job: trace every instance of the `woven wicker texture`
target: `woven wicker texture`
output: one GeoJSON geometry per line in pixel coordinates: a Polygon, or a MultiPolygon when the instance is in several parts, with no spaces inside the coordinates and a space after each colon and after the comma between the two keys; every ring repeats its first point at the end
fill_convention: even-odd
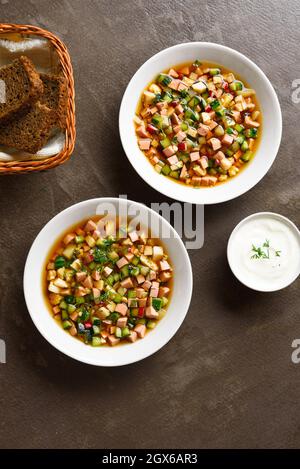
{"type": "Polygon", "coordinates": [[[28,25],[6,24],[0,23],[0,34],[15,33],[27,35],[34,35],[43,37],[49,40],[58,55],[61,63],[62,71],[67,80],[68,91],[68,95],[66,127],[66,134],[65,145],[62,151],[57,154],[42,160],[13,161],[5,162],[0,162],[0,174],[22,174],[35,171],[39,171],[53,168],[67,161],[70,157],[74,148],[76,135],[75,120],[75,96],[73,72],[72,66],[69,54],[66,47],[61,40],[50,32],[35,26],[28,25]]]}

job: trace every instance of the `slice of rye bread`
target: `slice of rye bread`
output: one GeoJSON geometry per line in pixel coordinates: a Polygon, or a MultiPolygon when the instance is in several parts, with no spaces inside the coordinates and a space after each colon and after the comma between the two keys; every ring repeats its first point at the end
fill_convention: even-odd
{"type": "Polygon", "coordinates": [[[16,59],[9,65],[0,68],[0,80],[3,80],[5,84],[5,103],[0,103],[0,122],[7,121],[17,113],[28,109],[33,103],[37,101],[40,96],[43,92],[43,83],[34,67],[34,66],[30,59],[25,56],[16,59]]]}
{"type": "Polygon", "coordinates": [[[28,112],[18,115],[7,123],[0,123],[0,144],[30,153],[34,154],[40,150],[45,144],[49,138],[53,127],[53,111],[39,102],[37,102],[30,108],[28,112]]]}
{"type": "Polygon", "coordinates": [[[40,102],[45,105],[50,109],[54,110],[54,124],[61,128],[63,131],[66,127],[67,101],[67,82],[65,77],[46,74],[40,74],[40,77],[43,83],[44,87],[44,93],[40,98],[40,102]]]}

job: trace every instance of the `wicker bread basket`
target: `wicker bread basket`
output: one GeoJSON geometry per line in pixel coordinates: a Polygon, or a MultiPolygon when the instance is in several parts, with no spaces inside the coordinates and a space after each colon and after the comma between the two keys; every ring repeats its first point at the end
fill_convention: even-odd
{"type": "Polygon", "coordinates": [[[63,163],[69,159],[74,149],[76,135],[75,124],[75,96],[73,72],[69,54],[66,47],[61,40],[50,32],[35,26],[28,25],[6,24],[0,23],[0,34],[14,33],[28,35],[33,35],[42,37],[48,39],[55,50],[59,58],[61,64],[62,72],[67,80],[68,94],[66,128],[65,145],[63,149],[57,154],[42,160],[10,161],[8,162],[0,161],[0,174],[21,174],[53,168],[63,163]]]}

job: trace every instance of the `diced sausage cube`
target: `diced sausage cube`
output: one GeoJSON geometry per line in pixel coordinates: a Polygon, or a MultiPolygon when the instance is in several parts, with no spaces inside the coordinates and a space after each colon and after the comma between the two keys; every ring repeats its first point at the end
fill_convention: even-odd
{"type": "Polygon", "coordinates": [[[89,289],[91,289],[93,286],[93,284],[91,276],[87,276],[83,282],[82,282],[84,286],[85,287],[89,289]]]}
{"type": "Polygon", "coordinates": [[[145,292],[145,290],[143,288],[139,287],[137,288],[136,289],[136,298],[142,298],[145,292]]]}
{"type": "Polygon", "coordinates": [[[133,285],[132,281],[130,277],[129,277],[125,279],[120,283],[123,288],[127,288],[128,289],[133,287],[133,285]]]}
{"type": "Polygon", "coordinates": [[[138,337],[136,332],[134,331],[130,331],[130,333],[128,337],[127,335],[127,340],[131,341],[129,342],[134,342],[136,341],[138,337]]]}
{"type": "Polygon", "coordinates": [[[126,257],[123,257],[119,259],[116,263],[117,267],[120,269],[126,265],[128,264],[128,259],[127,261],[126,257]]]}
{"type": "Polygon", "coordinates": [[[140,275],[137,275],[136,279],[138,284],[141,284],[145,282],[145,277],[143,275],[139,274],[140,275]]]}
{"type": "Polygon", "coordinates": [[[150,297],[156,298],[157,296],[158,298],[158,290],[159,292],[158,288],[151,287],[150,292],[150,297]]]}
{"type": "Polygon", "coordinates": [[[178,159],[176,155],[172,155],[174,156],[169,157],[167,160],[170,165],[170,166],[175,165],[178,163],[178,159]]]}
{"type": "Polygon", "coordinates": [[[233,140],[233,136],[228,134],[225,134],[222,140],[222,144],[226,146],[230,146],[232,144],[233,140]]]}
{"type": "Polygon", "coordinates": [[[61,311],[59,306],[55,306],[52,308],[54,315],[61,313],[59,312],[61,311]]]}
{"type": "Polygon", "coordinates": [[[205,156],[203,156],[201,157],[199,162],[203,170],[205,170],[208,166],[208,158],[205,156]]]}
{"type": "Polygon", "coordinates": [[[188,85],[187,84],[183,82],[179,82],[177,89],[179,91],[185,90],[188,89],[188,85]]]}
{"type": "Polygon", "coordinates": [[[92,288],[92,292],[94,299],[101,297],[100,296],[100,290],[97,288],[92,288]]]}
{"type": "Polygon", "coordinates": [[[142,288],[147,291],[151,288],[152,285],[150,281],[146,280],[142,285],[142,288]]]}
{"type": "Polygon", "coordinates": [[[174,69],[170,69],[168,73],[168,75],[174,78],[178,78],[179,75],[178,74],[174,69]]]}
{"type": "Polygon", "coordinates": [[[186,179],[188,176],[188,171],[185,165],[183,165],[180,175],[180,179],[186,179]]]}
{"type": "Polygon", "coordinates": [[[177,116],[174,112],[171,116],[172,123],[176,125],[178,125],[182,122],[181,121],[178,116],[177,116]]]}
{"type": "Polygon", "coordinates": [[[134,331],[137,333],[138,337],[143,338],[145,337],[146,331],[146,326],[143,324],[139,324],[135,326],[134,331]]]}
{"type": "Polygon", "coordinates": [[[176,132],[176,136],[177,140],[179,143],[183,141],[186,137],[186,133],[184,131],[180,130],[177,134],[176,132]]]}
{"type": "Polygon", "coordinates": [[[97,225],[96,224],[93,220],[89,220],[86,224],[84,228],[85,231],[88,232],[92,232],[96,230],[97,229],[97,225]]]}
{"type": "Polygon", "coordinates": [[[128,309],[127,305],[124,303],[119,303],[116,305],[115,312],[116,312],[120,313],[122,316],[126,316],[128,309]]]}
{"type": "Polygon", "coordinates": [[[137,126],[136,131],[137,135],[142,138],[146,138],[150,136],[148,135],[144,125],[142,125],[138,127],[137,126]]]}
{"type": "Polygon", "coordinates": [[[86,289],[85,288],[80,286],[81,287],[76,288],[75,293],[76,298],[77,296],[80,297],[84,296],[88,293],[86,293],[86,289]]]}
{"type": "Polygon", "coordinates": [[[212,130],[219,125],[218,124],[218,123],[212,120],[213,121],[211,121],[207,124],[210,130],[212,130]]]}
{"type": "Polygon", "coordinates": [[[132,252],[127,252],[129,253],[125,254],[126,259],[129,261],[131,261],[133,259],[134,255],[132,252]]]}
{"type": "Polygon", "coordinates": [[[145,316],[150,319],[158,319],[159,315],[159,314],[152,306],[148,306],[145,311],[145,316]]]}
{"type": "Polygon", "coordinates": [[[147,303],[147,298],[141,298],[139,299],[138,300],[138,306],[141,307],[145,307],[147,303]]]}
{"type": "Polygon", "coordinates": [[[180,80],[176,79],[172,79],[172,81],[168,84],[169,88],[174,89],[172,90],[177,90],[180,83],[180,80]]]}
{"type": "Polygon", "coordinates": [[[173,132],[176,134],[181,131],[181,125],[177,125],[173,127],[173,132]]]}
{"type": "Polygon", "coordinates": [[[77,272],[76,275],[76,281],[80,283],[84,281],[86,278],[87,277],[87,273],[83,272],[77,272]]]}
{"type": "Polygon", "coordinates": [[[73,240],[74,240],[75,236],[75,234],[71,233],[68,234],[64,237],[63,242],[66,246],[67,245],[73,240]]]}
{"type": "Polygon", "coordinates": [[[162,271],[169,270],[170,270],[171,267],[170,267],[169,263],[165,260],[161,261],[160,262],[160,268],[162,271]]]}
{"type": "Polygon", "coordinates": [[[163,271],[162,273],[161,271],[160,278],[162,282],[166,282],[170,280],[172,277],[172,273],[169,271],[163,271]]]}
{"type": "Polygon", "coordinates": [[[180,104],[178,104],[175,108],[175,112],[178,114],[182,114],[184,111],[184,109],[182,105],[180,104]]]}
{"type": "Polygon", "coordinates": [[[120,342],[120,339],[116,337],[114,336],[116,335],[108,335],[107,339],[108,343],[112,346],[114,346],[120,342]]]}
{"type": "Polygon", "coordinates": [[[99,239],[100,237],[101,239],[101,235],[100,231],[96,230],[92,233],[94,234],[92,235],[95,240],[99,239]]]}
{"type": "Polygon", "coordinates": [[[221,144],[220,140],[217,138],[214,137],[210,139],[209,142],[211,145],[213,149],[213,150],[217,151],[216,150],[220,149],[222,145],[221,144]]]}
{"type": "Polygon", "coordinates": [[[149,150],[151,143],[151,139],[139,139],[138,144],[139,142],[139,146],[141,150],[149,150]]]}
{"type": "Polygon", "coordinates": [[[173,145],[170,145],[164,149],[163,152],[164,154],[167,158],[170,157],[176,153],[178,149],[177,146],[173,145]]]}
{"type": "Polygon", "coordinates": [[[253,120],[250,116],[246,116],[244,120],[246,126],[249,127],[259,127],[260,125],[260,123],[253,120]]]}
{"type": "Polygon", "coordinates": [[[92,277],[95,281],[99,281],[101,277],[100,272],[96,270],[92,273],[92,277]]]}
{"type": "Polygon", "coordinates": [[[191,152],[189,156],[190,156],[190,160],[193,162],[199,160],[200,156],[199,151],[194,151],[196,152],[191,152]]]}
{"type": "Polygon", "coordinates": [[[232,115],[233,119],[237,122],[235,123],[240,123],[241,121],[241,113],[239,111],[233,110],[232,111],[232,115]]]}
{"type": "Polygon", "coordinates": [[[216,184],[217,180],[218,179],[214,176],[203,176],[201,180],[201,184],[205,186],[212,186],[216,184]]]}
{"type": "Polygon", "coordinates": [[[148,275],[149,276],[149,280],[151,280],[151,281],[156,279],[156,275],[157,276],[155,271],[151,270],[150,271],[148,275]]]}
{"type": "Polygon", "coordinates": [[[198,133],[202,136],[206,136],[210,130],[208,126],[203,124],[200,124],[197,131],[198,131],[198,133]]]}
{"type": "Polygon", "coordinates": [[[130,238],[133,243],[137,241],[139,238],[138,233],[137,235],[136,231],[133,231],[129,233],[128,234],[130,238]]]}
{"type": "Polygon", "coordinates": [[[127,324],[127,319],[129,318],[125,317],[122,317],[118,319],[116,325],[118,326],[116,327],[124,328],[127,324]]]}
{"type": "Polygon", "coordinates": [[[167,296],[170,292],[170,288],[168,287],[160,287],[159,290],[159,295],[157,295],[161,298],[167,296]]]}

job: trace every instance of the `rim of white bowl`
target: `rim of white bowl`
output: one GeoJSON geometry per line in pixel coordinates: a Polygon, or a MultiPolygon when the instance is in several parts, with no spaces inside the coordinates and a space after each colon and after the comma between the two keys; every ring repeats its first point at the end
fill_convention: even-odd
{"type": "MultiPolygon", "coordinates": [[[[132,166],[142,179],[154,189],[166,196],[179,201],[198,204],[213,204],[225,202],[233,199],[242,195],[258,184],[263,177],[267,174],[273,163],[277,155],[280,146],[282,134],[282,115],[279,101],[273,86],[268,78],[261,68],[245,55],[232,48],[219,44],[211,42],[202,42],[196,41],[192,42],[181,43],[164,49],[152,56],[140,66],[130,80],[124,92],[120,107],[119,116],[119,130],[121,142],[125,153],[132,166]],[[244,183],[242,188],[236,188],[225,195],[220,191],[216,192],[221,185],[214,187],[202,187],[197,189],[189,186],[186,187],[165,177],[163,181],[153,177],[154,173],[159,176],[149,162],[149,170],[143,171],[140,167],[136,165],[136,154],[132,154],[127,147],[126,138],[127,134],[122,123],[128,121],[127,104],[130,99],[130,91],[138,75],[144,71],[151,63],[162,57],[167,55],[172,51],[189,47],[214,48],[224,52],[228,52],[236,56],[237,59],[242,60],[248,65],[253,68],[270,91],[278,120],[278,128],[277,139],[273,143],[274,147],[272,156],[263,171],[254,178],[245,178],[244,183]],[[178,192],[178,186],[182,186],[184,190],[178,192]]],[[[140,156],[146,158],[136,146],[140,156]]],[[[228,186],[231,181],[227,181],[223,184],[228,186]]],[[[149,81],[154,77],[149,77],[149,81]]],[[[147,80],[144,85],[148,84],[147,80]]]]}
{"type": "MultiPolygon", "coordinates": [[[[102,197],[87,200],[74,204],[60,212],[47,222],[47,223],[40,231],[34,240],[28,253],[25,265],[23,279],[23,288],[26,305],[29,313],[34,324],[42,336],[55,348],[64,354],[80,362],[94,366],[111,367],[122,366],[134,363],[142,360],[154,354],[168,343],[174,336],[182,324],[188,312],[192,296],[193,286],[193,278],[191,262],[187,251],[182,240],[176,231],[169,223],[169,222],[156,212],[147,206],[141,203],[127,199],[121,199],[113,197],[102,197]],[[181,316],[176,315],[177,322],[173,322],[167,334],[158,341],[155,340],[156,330],[151,331],[146,337],[153,338],[152,343],[153,345],[146,350],[139,350],[137,355],[132,358],[128,359],[125,352],[118,363],[109,363],[101,360],[101,348],[97,348],[99,351],[99,360],[96,361],[88,357],[89,349],[97,349],[90,346],[85,345],[83,350],[87,351],[86,355],[72,352],[56,343],[55,338],[44,329],[35,310],[32,298],[35,294],[32,288],[31,277],[31,266],[35,253],[36,246],[42,236],[46,233],[48,229],[67,213],[79,207],[83,207],[90,204],[103,202],[103,201],[115,203],[123,202],[141,207],[161,219],[163,224],[167,224],[172,233],[178,242],[178,245],[182,252],[186,269],[186,279],[185,300],[184,307],[181,312],[181,316]]],[[[138,342],[123,345],[119,347],[108,349],[112,351],[118,349],[125,350],[125,347],[133,351],[136,344],[138,344],[143,341],[136,341],[138,342]]],[[[44,265],[48,254],[51,247],[51,243],[45,247],[45,257],[41,260],[41,265],[44,265]]],[[[76,341],[77,339],[70,336],[57,325],[58,330],[64,333],[66,338],[76,341]]],[[[46,313],[54,321],[50,314],[45,301],[44,301],[46,313]]],[[[166,315],[170,314],[170,309],[172,305],[172,296],[171,303],[166,315]]],[[[42,276],[42,266],[41,268],[40,276],[42,276]]],[[[42,281],[40,281],[40,290],[42,285],[42,281]]],[[[78,223],[82,220],[78,219],[78,223]]],[[[62,231],[58,236],[64,232],[62,231]]]]}
{"type": "Polygon", "coordinates": [[[288,218],[280,214],[273,212],[265,211],[267,212],[257,212],[250,215],[241,220],[235,227],[232,232],[228,240],[227,247],[227,257],[228,263],[232,272],[237,279],[244,285],[252,290],[266,293],[271,292],[279,291],[286,288],[290,285],[297,279],[300,274],[299,272],[288,282],[277,288],[272,289],[272,288],[267,289],[259,288],[255,288],[247,283],[233,268],[231,260],[232,245],[233,239],[235,235],[243,225],[252,219],[261,217],[266,216],[272,217],[281,221],[288,225],[297,236],[300,244],[300,232],[297,226],[288,218]]]}

